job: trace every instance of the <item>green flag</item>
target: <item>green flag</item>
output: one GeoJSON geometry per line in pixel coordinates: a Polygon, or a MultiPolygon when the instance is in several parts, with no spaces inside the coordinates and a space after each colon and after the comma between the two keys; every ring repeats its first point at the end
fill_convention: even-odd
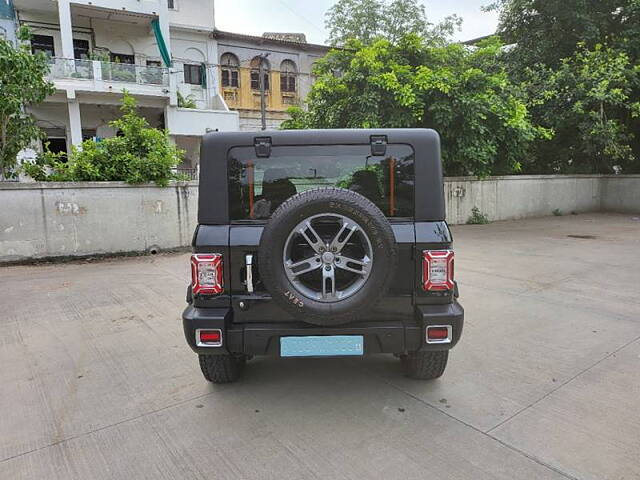
{"type": "Polygon", "coordinates": [[[168,50],[159,25],[159,21],[156,17],[151,23],[155,36],[161,57],[167,67],[171,67],[172,65],[171,56],[168,50]]]}

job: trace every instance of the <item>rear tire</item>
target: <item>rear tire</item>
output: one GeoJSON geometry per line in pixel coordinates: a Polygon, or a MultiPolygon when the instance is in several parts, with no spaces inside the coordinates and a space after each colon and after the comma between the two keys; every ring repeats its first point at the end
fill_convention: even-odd
{"type": "Polygon", "coordinates": [[[433,351],[411,352],[401,357],[401,360],[406,376],[414,379],[429,380],[438,378],[443,375],[447,364],[449,350],[442,351],[433,351]]]}
{"type": "Polygon", "coordinates": [[[207,355],[199,354],[199,362],[202,373],[206,380],[216,384],[230,383],[239,379],[243,372],[246,360],[245,356],[221,355],[207,355]]]}

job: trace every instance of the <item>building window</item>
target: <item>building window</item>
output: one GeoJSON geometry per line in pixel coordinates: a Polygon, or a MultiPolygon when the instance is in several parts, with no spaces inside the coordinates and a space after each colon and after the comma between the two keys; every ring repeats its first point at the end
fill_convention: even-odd
{"type": "Polygon", "coordinates": [[[74,59],[80,59],[85,60],[89,58],[89,41],[81,39],[73,39],[74,55],[74,59]]]}
{"type": "Polygon", "coordinates": [[[258,56],[253,58],[250,64],[251,68],[251,72],[250,76],[251,80],[251,90],[260,90],[260,77],[259,73],[260,69],[260,62],[262,61],[263,68],[264,74],[264,87],[267,92],[269,89],[269,74],[270,66],[267,60],[258,56]]]}
{"type": "Polygon", "coordinates": [[[197,64],[184,64],[184,82],[189,84],[198,85],[202,85],[202,69],[201,65],[197,64]]]}
{"type": "Polygon", "coordinates": [[[147,60],[146,63],[147,66],[152,67],[161,67],[162,65],[161,61],[155,60],[147,60]]]}
{"type": "Polygon", "coordinates": [[[230,53],[226,53],[221,56],[221,79],[222,87],[228,87],[239,88],[239,62],[237,57],[230,53]]]}
{"type": "Polygon", "coordinates": [[[32,53],[42,52],[51,57],[55,57],[54,42],[53,36],[43,35],[33,35],[31,41],[32,53]]]}
{"type": "Polygon", "coordinates": [[[167,0],[168,8],[169,9],[176,9],[176,1],[174,0],[167,0]]]}
{"type": "Polygon", "coordinates": [[[280,84],[281,92],[286,93],[296,93],[296,83],[297,71],[296,66],[294,62],[290,60],[286,60],[281,63],[280,72],[280,84]]]}
{"type": "Polygon", "coordinates": [[[115,63],[128,64],[133,64],[135,63],[135,59],[134,55],[115,53],[111,52],[110,55],[111,62],[115,63]]]}

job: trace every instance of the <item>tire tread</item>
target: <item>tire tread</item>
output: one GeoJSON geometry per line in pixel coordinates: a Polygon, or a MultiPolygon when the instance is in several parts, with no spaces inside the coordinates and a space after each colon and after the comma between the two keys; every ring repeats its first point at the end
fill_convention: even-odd
{"type": "Polygon", "coordinates": [[[236,381],[241,375],[244,368],[245,359],[229,355],[207,355],[199,354],[199,360],[200,368],[206,380],[216,384],[229,383],[236,381]]]}
{"type": "Polygon", "coordinates": [[[447,365],[449,350],[442,351],[410,352],[403,360],[406,375],[411,378],[425,380],[436,379],[443,375],[447,365]]]}

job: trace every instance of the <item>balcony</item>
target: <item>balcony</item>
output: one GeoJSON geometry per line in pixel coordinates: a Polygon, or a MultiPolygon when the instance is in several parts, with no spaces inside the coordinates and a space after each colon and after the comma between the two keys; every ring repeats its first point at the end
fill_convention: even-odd
{"type": "Polygon", "coordinates": [[[165,120],[167,129],[175,136],[201,136],[208,132],[213,130],[224,131],[237,131],[239,128],[239,116],[238,112],[225,110],[193,109],[168,106],[165,109],[165,120]]]}
{"type": "Polygon", "coordinates": [[[55,57],[51,59],[50,78],[54,80],[64,79],[73,80],[89,80],[107,82],[118,82],[132,84],[169,87],[169,72],[167,68],[161,67],[147,66],[91,60],[68,59],[55,57]]]}

